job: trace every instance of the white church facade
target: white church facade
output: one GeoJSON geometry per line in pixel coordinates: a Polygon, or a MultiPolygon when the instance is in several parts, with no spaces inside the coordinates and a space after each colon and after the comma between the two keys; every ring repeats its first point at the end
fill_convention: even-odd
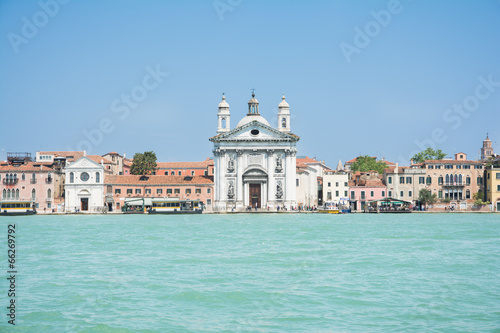
{"type": "Polygon", "coordinates": [[[259,103],[252,93],[252,98],[248,103],[248,113],[234,128],[230,130],[230,113],[229,106],[224,95],[218,109],[218,124],[217,135],[212,137],[215,169],[214,180],[214,210],[219,211],[241,210],[249,207],[276,210],[278,206],[289,209],[296,206],[296,147],[299,137],[291,133],[290,126],[290,109],[284,95],[279,105],[278,120],[278,129],[274,128],[259,114],[259,103]]]}
{"type": "Polygon", "coordinates": [[[104,205],[104,166],[93,161],[84,155],[83,157],[65,167],[65,212],[101,212],[104,205]]]}

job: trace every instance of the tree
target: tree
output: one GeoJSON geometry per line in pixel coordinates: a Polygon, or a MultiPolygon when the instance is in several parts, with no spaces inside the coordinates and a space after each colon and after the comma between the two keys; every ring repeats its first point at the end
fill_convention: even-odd
{"type": "Polygon", "coordinates": [[[474,205],[479,206],[483,206],[491,203],[488,201],[483,201],[484,195],[482,191],[480,189],[478,192],[473,194],[474,204],[474,205]]]}
{"type": "Polygon", "coordinates": [[[380,174],[382,174],[384,170],[387,166],[384,162],[380,161],[376,161],[376,159],[367,155],[363,156],[361,156],[357,157],[356,161],[352,164],[351,169],[354,172],[359,171],[363,172],[367,172],[372,170],[376,171],[380,174]]]}
{"type": "Polygon", "coordinates": [[[426,161],[424,160],[441,160],[447,155],[440,150],[442,149],[434,150],[433,148],[429,147],[427,149],[421,152],[414,155],[412,159],[414,163],[422,163],[426,161]]]}
{"type": "Polygon", "coordinates": [[[136,175],[145,175],[150,174],[156,170],[157,166],[156,162],[157,158],[155,153],[152,151],[141,153],[136,153],[133,158],[133,162],[131,168],[131,174],[136,175]]]}
{"type": "Polygon", "coordinates": [[[426,208],[428,204],[433,204],[437,202],[437,196],[436,194],[432,194],[430,190],[425,189],[421,189],[419,192],[419,201],[420,201],[425,204],[426,208]]]}

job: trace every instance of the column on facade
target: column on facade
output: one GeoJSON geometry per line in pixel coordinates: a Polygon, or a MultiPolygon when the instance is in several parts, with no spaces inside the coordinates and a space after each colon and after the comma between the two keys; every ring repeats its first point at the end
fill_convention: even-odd
{"type": "Polygon", "coordinates": [[[244,170],[243,169],[245,164],[243,160],[245,156],[242,151],[238,150],[236,150],[236,162],[237,178],[236,182],[237,204],[236,202],[237,207],[241,208],[245,207],[245,200],[244,196],[245,192],[245,184],[243,184],[243,174],[244,170]]]}

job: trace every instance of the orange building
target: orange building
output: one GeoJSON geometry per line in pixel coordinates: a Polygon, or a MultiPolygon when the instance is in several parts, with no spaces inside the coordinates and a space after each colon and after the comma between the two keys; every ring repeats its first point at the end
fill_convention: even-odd
{"type": "Polygon", "coordinates": [[[148,199],[149,201],[153,198],[173,198],[197,200],[201,200],[205,205],[207,210],[211,210],[213,201],[213,180],[207,176],[176,176],[154,175],[141,176],[139,175],[106,175],[104,180],[106,193],[105,200],[108,210],[120,210],[127,201],[130,202],[134,199],[148,199]]]}
{"type": "Polygon", "coordinates": [[[157,162],[157,168],[156,175],[183,176],[214,176],[214,163],[213,159],[208,158],[204,161],[200,162],[157,162]]]}

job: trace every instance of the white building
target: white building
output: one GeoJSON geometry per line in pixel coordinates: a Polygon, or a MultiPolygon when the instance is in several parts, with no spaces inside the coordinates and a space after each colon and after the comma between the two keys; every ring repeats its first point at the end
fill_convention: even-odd
{"type": "Polygon", "coordinates": [[[229,106],[224,95],[219,106],[217,135],[209,139],[214,143],[214,162],[215,166],[214,183],[214,209],[222,211],[236,209],[240,210],[249,207],[267,208],[274,209],[278,206],[290,208],[296,206],[296,147],[299,137],[291,133],[290,126],[290,111],[284,95],[279,105],[278,118],[278,129],[271,127],[266,119],[259,115],[259,103],[252,93],[252,98],[248,103],[248,113],[237,125],[234,129],[230,130],[230,115],[229,106]]]}
{"type": "Polygon", "coordinates": [[[76,161],[66,166],[65,171],[65,210],[68,212],[82,211],[83,212],[96,212],[101,211],[104,206],[104,166],[93,161],[89,158],[84,156],[76,161]]]}
{"type": "Polygon", "coordinates": [[[311,166],[307,165],[303,163],[297,163],[296,174],[297,172],[296,185],[297,199],[297,203],[299,207],[304,207],[308,206],[310,207],[318,205],[318,170],[311,166]]]}
{"type": "Polygon", "coordinates": [[[348,185],[349,177],[349,173],[343,170],[340,160],[336,170],[334,172],[333,170],[325,172],[323,176],[323,202],[331,202],[342,205],[349,206],[349,183],[348,185]]]}

